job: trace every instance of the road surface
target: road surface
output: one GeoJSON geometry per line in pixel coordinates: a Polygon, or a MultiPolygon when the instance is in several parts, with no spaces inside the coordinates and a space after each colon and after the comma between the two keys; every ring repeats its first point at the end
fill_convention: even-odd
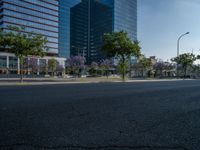
{"type": "Polygon", "coordinates": [[[6,150],[76,150],[94,149],[116,150],[120,149],[124,150],[128,149],[141,150],[200,150],[200,81],[195,80],[189,81],[154,82],[134,83],[110,83],[88,84],[45,85],[33,86],[0,86],[0,150],[6,150]]]}

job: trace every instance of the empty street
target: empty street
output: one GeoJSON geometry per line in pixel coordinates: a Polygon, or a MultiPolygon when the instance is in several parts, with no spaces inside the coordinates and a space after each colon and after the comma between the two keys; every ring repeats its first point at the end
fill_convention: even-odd
{"type": "Polygon", "coordinates": [[[110,150],[114,149],[156,150],[196,150],[200,149],[200,80],[182,80],[178,81],[158,82],[118,83],[79,84],[47,85],[23,86],[0,86],[0,150],[44,150],[48,149],[65,150],[103,149],[110,150]]]}

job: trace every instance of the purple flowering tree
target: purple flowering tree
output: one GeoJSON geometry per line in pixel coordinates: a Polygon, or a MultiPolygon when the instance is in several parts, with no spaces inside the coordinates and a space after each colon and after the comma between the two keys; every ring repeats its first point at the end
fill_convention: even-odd
{"type": "Polygon", "coordinates": [[[156,63],[153,67],[155,71],[155,75],[160,75],[162,77],[164,69],[165,69],[166,65],[163,61],[160,61],[156,63]]]}
{"type": "Polygon", "coordinates": [[[33,74],[38,72],[39,68],[37,61],[37,59],[35,58],[25,58],[24,61],[23,70],[26,69],[28,73],[31,72],[33,74]]]}
{"type": "Polygon", "coordinates": [[[32,73],[37,73],[39,69],[39,68],[38,64],[37,59],[33,58],[30,58],[29,61],[29,65],[32,71],[32,73]]]}
{"type": "Polygon", "coordinates": [[[91,73],[89,74],[93,74],[97,75],[97,71],[99,68],[99,64],[96,62],[92,62],[90,66],[89,72],[91,73]]]}
{"type": "Polygon", "coordinates": [[[102,75],[103,74],[105,73],[108,79],[109,71],[111,68],[112,66],[113,68],[113,60],[109,59],[104,59],[106,60],[102,60],[100,64],[100,67],[102,71],[102,75]]]}
{"type": "Polygon", "coordinates": [[[80,74],[81,70],[85,68],[85,64],[86,60],[85,57],[81,56],[73,56],[69,58],[66,60],[66,67],[69,71],[70,69],[70,72],[76,76],[78,76],[80,74]]]}
{"type": "Polygon", "coordinates": [[[163,75],[164,73],[166,77],[167,75],[170,71],[171,71],[175,69],[175,65],[171,63],[167,62],[160,61],[156,63],[153,67],[155,71],[156,75],[160,75],[161,78],[163,75]]]}

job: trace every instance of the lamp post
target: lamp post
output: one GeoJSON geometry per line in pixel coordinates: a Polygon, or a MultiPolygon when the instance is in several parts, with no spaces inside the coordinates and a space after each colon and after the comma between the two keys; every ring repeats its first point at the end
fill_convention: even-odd
{"type": "Polygon", "coordinates": [[[190,32],[187,32],[183,34],[178,38],[177,45],[177,58],[179,56],[180,50],[179,51],[180,47],[180,41],[183,36],[190,34],[190,32]]]}
{"type": "MultiPolygon", "coordinates": [[[[178,38],[177,43],[177,57],[179,57],[180,51],[180,42],[181,38],[191,33],[189,32],[187,32],[183,34],[178,38]]],[[[178,61],[177,63],[177,78],[178,76],[178,61]]]]}

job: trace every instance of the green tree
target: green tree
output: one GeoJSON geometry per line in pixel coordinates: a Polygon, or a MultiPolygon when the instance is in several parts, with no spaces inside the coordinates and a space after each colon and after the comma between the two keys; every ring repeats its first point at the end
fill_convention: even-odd
{"type": "Polygon", "coordinates": [[[70,69],[73,74],[74,76],[75,74],[75,78],[79,77],[85,69],[85,64],[86,60],[84,56],[80,56],[81,55],[77,56],[73,56],[67,59],[66,62],[66,67],[70,69]]]}
{"type": "Polygon", "coordinates": [[[184,76],[185,78],[187,74],[187,70],[190,66],[191,68],[194,63],[198,58],[198,55],[197,58],[194,54],[190,53],[185,53],[183,54],[182,54],[177,57],[171,59],[172,62],[176,62],[177,64],[182,66],[184,72],[184,76]]]}
{"type": "Polygon", "coordinates": [[[104,72],[107,78],[109,77],[109,70],[114,66],[113,61],[112,59],[104,59],[106,60],[102,60],[101,64],[100,62],[100,67],[102,71],[102,74],[104,74],[104,72]]]}
{"type": "Polygon", "coordinates": [[[4,32],[1,28],[0,30],[0,49],[4,50],[2,51],[7,51],[8,48],[11,44],[14,39],[13,33],[11,32],[4,32]]]}
{"type": "Polygon", "coordinates": [[[127,72],[128,74],[128,60],[124,60],[120,59],[117,66],[119,72],[122,76],[123,82],[125,80],[125,76],[127,72]]]}
{"type": "Polygon", "coordinates": [[[122,79],[125,80],[125,75],[127,71],[128,67],[128,59],[129,61],[131,56],[136,56],[137,58],[140,54],[140,49],[141,49],[138,41],[131,41],[131,40],[128,36],[126,32],[122,31],[118,32],[108,33],[104,34],[103,41],[103,46],[102,48],[109,57],[115,57],[119,59],[120,72],[122,75],[122,79]]]}
{"type": "Polygon", "coordinates": [[[144,72],[152,66],[152,62],[151,62],[150,58],[147,58],[143,55],[142,54],[139,60],[139,66],[141,67],[142,71],[142,77],[144,77],[144,72]]]}
{"type": "Polygon", "coordinates": [[[48,69],[52,74],[52,76],[54,76],[57,68],[57,61],[54,59],[50,59],[48,62],[48,69]]]}
{"type": "Polygon", "coordinates": [[[8,51],[15,54],[15,56],[19,58],[20,62],[20,75],[21,73],[20,81],[23,82],[23,69],[24,61],[25,57],[32,56],[39,56],[43,57],[45,55],[45,51],[47,51],[48,50],[46,46],[47,40],[44,36],[33,33],[35,32],[27,33],[25,32],[25,28],[23,27],[17,27],[9,26],[10,32],[4,32],[2,33],[6,36],[4,38],[3,36],[4,42],[1,43],[3,43],[8,47],[8,51]]]}
{"type": "Polygon", "coordinates": [[[89,67],[89,73],[96,76],[97,74],[97,72],[99,68],[99,64],[96,62],[92,62],[90,66],[89,67]]]}

